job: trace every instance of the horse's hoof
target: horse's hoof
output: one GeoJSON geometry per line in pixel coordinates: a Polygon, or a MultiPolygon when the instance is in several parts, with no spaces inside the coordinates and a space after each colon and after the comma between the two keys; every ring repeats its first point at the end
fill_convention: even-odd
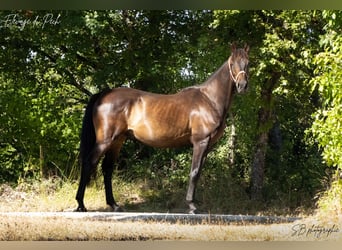
{"type": "Polygon", "coordinates": [[[189,208],[188,213],[191,214],[197,214],[198,212],[196,207],[193,202],[192,202],[188,204],[189,206],[189,208]]]}
{"type": "Polygon", "coordinates": [[[115,207],[114,212],[124,212],[124,211],[120,206],[116,206],[118,207],[115,207]]]}
{"type": "Polygon", "coordinates": [[[110,206],[113,212],[124,212],[124,211],[121,207],[116,205],[111,205],[113,206],[110,206]]]}
{"type": "Polygon", "coordinates": [[[74,211],[77,212],[87,212],[87,209],[84,207],[79,207],[74,211]]]}
{"type": "Polygon", "coordinates": [[[197,209],[193,209],[195,210],[191,209],[188,211],[188,214],[194,215],[199,213],[198,212],[197,209]]]}

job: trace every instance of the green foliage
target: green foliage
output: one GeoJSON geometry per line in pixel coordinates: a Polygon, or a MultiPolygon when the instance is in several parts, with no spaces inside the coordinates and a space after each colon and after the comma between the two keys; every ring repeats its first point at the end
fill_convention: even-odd
{"type": "Polygon", "coordinates": [[[321,214],[337,215],[342,213],[342,191],[341,178],[340,174],[342,169],[342,81],[342,40],[340,34],[342,26],[342,11],[323,11],[323,17],[326,22],[324,29],[325,33],[321,36],[320,45],[324,50],[314,56],[313,61],[315,65],[315,72],[316,76],[310,82],[312,91],[319,93],[320,98],[320,105],[316,112],[312,115],[314,119],[313,123],[310,129],[306,133],[313,135],[320,148],[324,162],[335,170],[334,178],[328,190],[322,194],[318,202],[321,214]]]}
{"type": "Polygon", "coordinates": [[[322,37],[321,41],[324,51],[316,55],[314,59],[314,62],[316,66],[315,72],[317,76],[311,81],[312,89],[320,93],[322,106],[314,115],[314,121],[311,130],[323,151],[322,154],[327,165],[336,167],[342,171],[342,66],[342,40],[340,34],[340,30],[342,26],[341,17],[342,16],[341,12],[328,12],[325,17],[329,20],[339,20],[339,23],[337,23],[330,21],[325,28],[327,33],[322,37]],[[338,26],[334,29],[330,29],[331,26],[338,26]]]}
{"type": "Polygon", "coordinates": [[[18,170],[16,168],[21,165],[20,158],[20,157],[17,151],[13,146],[9,144],[4,143],[1,145],[0,158],[0,167],[1,165],[0,172],[0,181],[3,182],[8,180],[12,180],[16,178],[18,170]]]}
{"type": "MultiPolygon", "coordinates": [[[[107,87],[127,86],[160,93],[174,93],[180,89],[203,81],[227,59],[230,53],[229,45],[234,41],[251,45],[250,58],[250,84],[248,93],[235,98],[227,124],[226,134],[208,157],[199,184],[199,197],[209,210],[216,207],[235,212],[230,199],[248,199],[251,168],[259,134],[267,132],[268,138],[265,155],[265,177],[264,190],[266,203],[281,201],[284,206],[297,207],[308,201],[327,183],[326,165],[322,163],[320,153],[327,165],[341,167],[342,144],[341,131],[341,77],[341,11],[274,11],[268,10],[246,11],[233,10],[211,11],[166,11],[111,10],[107,11],[0,11],[0,38],[0,181],[16,182],[28,178],[39,178],[49,175],[57,175],[77,180],[79,134],[84,108],[90,95],[107,87]],[[270,114],[263,122],[260,116],[262,110],[270,114]],[[42,25],[45,17],[50,17],[55,21],[42,25]],[[235,136],[231,134],[234,128],[235,136]]],[[[191,154],[189,149],[166,150],[152,149],[129,140],[123,148],[117,170],[125,180],[141,179],[150,182],[158,204],[174,193],[183,195],[186,189],[190,168],[191,154]]],[[[180,199],[174,196],[168,204],[171,208],[180,199]]]]}
{"type": "Polygon", "coordinates": [[[23,166],[11,171],[17,173],[9,180],[14,180],[20,176],[26,163],[31,161],[36,167],[32,174],[38,176],[44,172],[68,176],[73,173],[77,157],[79,134],[83,112],[82,107],[87,100],[89,95],[106,87],[114,87],[126,85],[156,92],[170,92],[189,85],[180,72],[189,60],[190,54],[181,54],[186,50],[187,44],[178,42],[182,40],[190,40],[187,30],[188,25],[196,26],[196,15],[200,16],[202,12],[195,12],[185,15],[181,12],[133,11],[60,11],[49,12],[21,11],[15,12],[3,11],[0,15],[4,25],[0,30],[1,34],[0,42],[1,46],[0,65],[2,70],[1,93],[1,130],[4,147],[9,143],[22,157],[20,161],[23,166]],[[51,15],[55,19],[59,17],[59,22],[41,27],[45,15],[51,15]],[[44,165],[44,171],[38,166],[44,165]]]}

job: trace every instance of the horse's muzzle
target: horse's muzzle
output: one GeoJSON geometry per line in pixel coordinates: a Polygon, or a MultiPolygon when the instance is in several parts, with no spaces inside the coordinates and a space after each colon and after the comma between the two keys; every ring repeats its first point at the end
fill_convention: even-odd
{"type": "Polygon", "coordinates": [[[239,80],[236,84],[236,88],[238,93],[243,93],[247,91],[248,87],[248,81],[244,80],[239,80]]]}

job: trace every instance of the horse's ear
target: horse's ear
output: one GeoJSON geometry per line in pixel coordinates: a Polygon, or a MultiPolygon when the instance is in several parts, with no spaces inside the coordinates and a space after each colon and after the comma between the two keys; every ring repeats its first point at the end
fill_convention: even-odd
{"type": "Polygon", "coordinates": [[[250,47],[248,44],[245,44],[244,49],[247,54],[249,53],[250,47]]]}
{"type": "Polygon", "coordinates": [[[233,42],[231,45],[231,52],[234,53],[236,51],[237,47],[236,42],[233,42]]]}

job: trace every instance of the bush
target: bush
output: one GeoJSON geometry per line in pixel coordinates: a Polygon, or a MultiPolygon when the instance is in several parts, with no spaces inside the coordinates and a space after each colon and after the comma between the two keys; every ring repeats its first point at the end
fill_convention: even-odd
{"type": "Polygon", "coordinates": [[[330,188],[326,191],[323,193],[318,202],[318,204],[319,212],[323,215],[330,215],[328,216],[334,215],[338,215],[342,214],[342,179],[338,178],[338,180],[333,181],[330,188]]]}

